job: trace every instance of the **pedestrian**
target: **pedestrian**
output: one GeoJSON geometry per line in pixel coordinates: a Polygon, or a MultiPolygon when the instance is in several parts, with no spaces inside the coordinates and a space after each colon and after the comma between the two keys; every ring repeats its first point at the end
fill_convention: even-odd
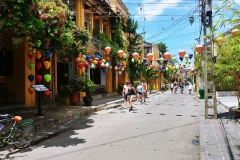
{"type": "Polygon", "coordinates": [[[174,83],[172,82],[171,81],[170,86],[171,91],[173,94],[174,83]]]}
{"type": "Polygon", "coordinates": [[[165,83],[163,82],[162,81],[161,86],[162,93],[165,92],[165,83]]]}
{"type": "Polygon", "coordinates": [[[180,80],[179,85],[181,94],[183,94],[184,85],[183,81],[180,80]]]}
{"type": "Polygon", "coordinates": [[[176,81],[174,84],[174,93],[177,93],[178,86],[176,81]]]}
{"type": "Polygon", "coordinates": [[[143,81],[142,79],[142,98],[144,101],[144,103],[147,96],[147,84],[144,79],[143,81]]]}
{"type": "Polygon", "coordinates": [[[142,83],[139,82],[138,86],[137,87],[137,94],[138,102],[141,102],[142,104],[142,83]]]}
{"type": "Polygon", "coordinates": [[[128,86],[128,81],[126,81],[125,86],[124,84],[122,93],[124,100],[124,104],[121,105],[124,105],[125,108],[127,104],[127,100],[128,86]]]}
{"type": "Polygon", "coordinates": [[[189,94],[193,93],[192,92],[193,85],[189,82],[188,89],[189,87],[189,94]]]}
{"type": "Polygon", "coordinates": [[[131,82],[128,82],[128,88],[127,99],[129,103],[129,108],[130,106],[129,111],[131,111],[133,107],[132,104],[133,98],[136,93],[135,88],[133,87],[131,82]]]}

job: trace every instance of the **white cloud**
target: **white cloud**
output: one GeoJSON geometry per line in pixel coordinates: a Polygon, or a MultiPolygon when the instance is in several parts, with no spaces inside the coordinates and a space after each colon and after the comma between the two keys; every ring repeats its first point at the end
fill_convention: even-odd
{"type": "Polygon", "coordinates": [[[162,0],[158,2],[155,1],[157,0],[145,0],[139,3],[140,4],[142,5],[142,10],[140,10],[141,5],[136,8],[137,13],[138,14],[134,16],[135,19],[144,18],[143,15],[145,16],[146,20],[153,20],[160,17],[156,16],[158,15],[162,15],[166,10],[173,9],[178,9],[178,4],[182,2],[184,0],[171,0],[165,1],[167,0],[162,0]]]}

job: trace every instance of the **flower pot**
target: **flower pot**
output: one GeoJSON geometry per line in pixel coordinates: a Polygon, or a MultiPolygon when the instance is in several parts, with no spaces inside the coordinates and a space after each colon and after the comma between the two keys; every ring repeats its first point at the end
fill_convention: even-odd
{"type": "Polygon", "coordinates": [[[85,106],[91,106],[93,99],[94,98],[86,96],[84,97],[83,98],[83,99],[85,106]]]}
{"type": "Polygon", "coordinates": [[[80,101],[80,94],[78,93],[72,93],[71,96],[71,101],[74,105],[78,105],[80,101]]]}
{"type": "Polygon", "coordinates": [[[240,110],[233,110],[234,113],[236,118],[240,118],[240,110]]]}

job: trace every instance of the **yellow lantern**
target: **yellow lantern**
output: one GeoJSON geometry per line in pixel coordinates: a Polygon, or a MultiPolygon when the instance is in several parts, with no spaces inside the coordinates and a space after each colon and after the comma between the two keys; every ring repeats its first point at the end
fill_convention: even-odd
{"type": "Polygon", "coordinates": [[[93,60],[93,64],[95,65],[99,63],[98,62],[97,60],[93,60]]]}
{"type": "Polygon", "coordinates": [[[46,69],[49,69],[51,65],[51,62],[47,61],[44,61],[44,65],[46,69]]]}
{"type": "Polygon", "coordinates": [[[40,51],[36,51],[35,56],[36,59],[40,59],[41,58],[41,54],[40,51]]]}

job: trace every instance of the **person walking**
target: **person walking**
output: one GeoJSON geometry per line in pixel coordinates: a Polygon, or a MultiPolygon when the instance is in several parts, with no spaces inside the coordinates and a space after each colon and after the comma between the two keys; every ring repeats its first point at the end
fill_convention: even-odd
{"type": "Polygon", "coordinates": [[[165,91],[165,83],[163,82],[161,84],[161,88],[163,94],[165,91]]]}
{"type": "Polygon", "coordinates": [[[172,82],[171,81],[170,86],[171,91],[173,94],[174,83],[172,82]]]}
{"type": "Polygon", "coordinates": [[[126,81],[125,86],[124,84],[122,94],[124,99],[124,103],[121,105],[124,105],[125,108],[127,104],[127,100],[128,86],[128,81],[126,81]]]}
{"type": "Polygon", "coordinates": [[[127,99],[129,103],[129,108],[130,106],[129,111],[130,112],[131,111],[133,107],[132,104],[133,98],[136,93],[135,88],[133,87],[131,82],[128,82],[128,88],[127,99]]]}
{"type": "Polygon", "coordinates": [[[137,94],[138,102],[141,102],[142,104],[142,83],[139,82],[138,86],[137,87],[137,94]]]}
{"type": "Polygon", "coordinates": [[[144,103],[147,95],[147,84],[144,79],[143,81],[142,79],[142,97],[144,101],[144,103]]]}
{"type": "Polygon", "coordinates": [[[180,80],[179,85],[181,94],[183,94],[184,85],[183,81],[180,80]]]}

